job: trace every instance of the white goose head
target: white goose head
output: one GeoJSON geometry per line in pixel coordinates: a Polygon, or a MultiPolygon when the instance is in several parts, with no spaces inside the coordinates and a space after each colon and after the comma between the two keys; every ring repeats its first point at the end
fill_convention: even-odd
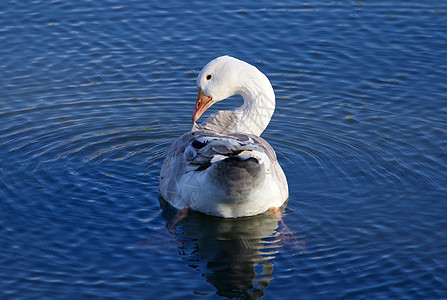
{"type": "Polygon", "coordinates": [[[235,130],[259,135],[265,128],[268,124],[273,113],[275,105],[275,97],[272,86],[266,76],[255,67],[245,62],[229,56],[221,56],[209,62],[202,70],[197,77],[198,95],[192,119],[194,122],[213,104],[237,94],[241,95],[244,99],[244,105],[234,111],[237,111],[239,125],[235,130]]]}

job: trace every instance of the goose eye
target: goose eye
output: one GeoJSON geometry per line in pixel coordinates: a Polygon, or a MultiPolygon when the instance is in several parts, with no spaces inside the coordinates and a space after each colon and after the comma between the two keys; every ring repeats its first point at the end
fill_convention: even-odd
{"type": "Polygon", "coordinates": [[[206,76],[206,79],[209,80],[212,78],[212,75],[210,74],[206,76]]]}

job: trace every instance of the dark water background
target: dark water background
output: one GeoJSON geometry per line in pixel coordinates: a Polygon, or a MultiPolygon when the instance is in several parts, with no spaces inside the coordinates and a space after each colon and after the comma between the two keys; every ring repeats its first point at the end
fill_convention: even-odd
{"type": "MultiPolygon", "coordinates": [[[[281,299],[350,298],[447,298],[447,4],[442,1],[310,1],[239,1],[239,5],[229,1],[36,1],[0,1],[0,298],[96,298],[213,299],[217,297],[281,299]],[[254,64],[270,78],[277,94],[277,110],[263,137],[273,145],[289,181],[290,196],[282,222],[270,214],[234,220],[219,219],[192,213],[169,233],[166,227],[175,213],[158,200],[158,174],[169,144],[192,126],[190,118],[196,96],[195,79],[201,68],[210,60],[225,53],[254,64]]],[[[211,109],[233,108],[242,101],[237,97],[211,109]]]]}

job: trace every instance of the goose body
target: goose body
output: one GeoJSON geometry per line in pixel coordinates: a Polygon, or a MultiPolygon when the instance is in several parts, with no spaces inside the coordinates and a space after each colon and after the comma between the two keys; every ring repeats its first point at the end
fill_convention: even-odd
{"type": "Polygon", "coordinates": [[[286,178],[277,160],[275,152],[268,142],[259,136],[267,126],[275,109],[275,97],[272,86],[266,76],[252,65],[228,56],[221,56],[209,62],[200,73],[197,80],[199,90],[193,117],[194,124],[191,131],[181,136],[173,143],[168,151],[160,173],[160,193],[165,200],[177,209],[189,208],[206,214],[230,218],[255,215],[262,213],[273,207],[280,207],[288,199],[288,187],[286,178]],[[212,115],[201,125],[195,123],[202,113],[214,103],[225,99],[239,93],[244,99],[244,103],[241,107],[231,111],[220,111],[212,115]]]}

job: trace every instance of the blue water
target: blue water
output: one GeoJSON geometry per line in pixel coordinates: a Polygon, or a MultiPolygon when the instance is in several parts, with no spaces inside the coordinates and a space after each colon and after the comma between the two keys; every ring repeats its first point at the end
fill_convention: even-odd
{"type": "MultiPolygon", "coordinates": [[[[103,298],[202,299],[231,298],[249,299],[382,298],[447,298],[447,4],[441,1],[310,2],[234,1],[35,1],[0,1],[0,201],[0,298],[103,298]],[[171,142],[191,127],[190,119],[196,97],[195,78],[207,61],[226,53],[255,65],[269,77],[277,95],[277,110],[263,137],[273,145],[289,182],[290,195],[282,221],[270,214],[233,220],[220,219],[192,213],[169,231],[167,227],[175,214],[158,196],[158,176],[164,156],[171,142]]],[[[242,103],[238,96],[209,110],[232,108],[242,103]]]]}

